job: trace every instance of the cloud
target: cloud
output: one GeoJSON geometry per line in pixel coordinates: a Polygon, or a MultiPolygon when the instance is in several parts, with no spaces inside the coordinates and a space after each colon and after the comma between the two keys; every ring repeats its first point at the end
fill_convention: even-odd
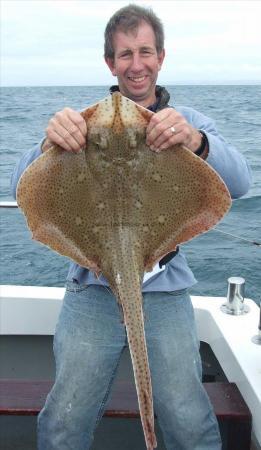
{"type": "MultiPolygon", "coordinates": [[[[120,1],[54,0],[2,0],[1,63],[1,77],[3,85],[82,84],[108,84],[113,80],[103,62],[103,33],[108,19],[117,9],[129,3],[120,1]]],[[[175,83],[184,80],[216,80],[220,76],[229,81],[238,80],[254,82],[261,79],[260,60],[261,37],[259,20],[261,15],[261,3],[254,1],[176,0],[159,2],[155,0],[149,1],[143,0],[135,3],[152,7],[161,19],[165,27],[167,56],[160,77],[162,82],[175,83]]]]}

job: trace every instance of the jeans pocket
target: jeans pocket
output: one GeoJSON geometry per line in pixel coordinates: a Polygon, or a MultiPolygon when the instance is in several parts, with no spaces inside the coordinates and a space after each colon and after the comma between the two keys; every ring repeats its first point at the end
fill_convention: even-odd
{"type": "Polygon", "coordinates": [[[86,290],[91,286],[87,284],[82,284],[77,281],[78,280],[73,280],[71,281],[67,281],[66,286],[65,284],[66,290],[66,292],[70,292],[75,293],[82,292],[86,290]]]}
{"type": "Polygon", "coordinates": [[[173,297],[176,297],[177,299],[182,298],[187,298],[189,296],[189,292],[187,288],[182,289],[173,291],[171,291],[167,292],[167,294],[173,297]]]}

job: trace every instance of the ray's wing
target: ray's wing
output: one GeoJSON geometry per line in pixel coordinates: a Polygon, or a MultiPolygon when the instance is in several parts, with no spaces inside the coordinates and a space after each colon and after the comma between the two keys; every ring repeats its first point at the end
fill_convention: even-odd
{"type": "Polygon", "coordinates": [[[23,210],[27,219],[28,226],[32,232],[33,238],[47,245],[56,251],[75,260],[83,266],[97,270],[98,259],[92,243],[95,224],[95,216],[90,207],[90,192],[95,191],[91,200],[99,208],[102,198],[99,194],[99,187],[95,190],[93,177],[87,165],[84,153],[77,155],[53,147],[30,165],[21,178],[17,190],[17,198],[18,204],[23,210]]]}
{"type": "MultiPolygon", "coordinates": [[[[217,173],[205,162],[183,146],[177,146],[157,154],[147,151],[146,165],[144,165],[144,173],[141,180],[140,195],[139,199],[143,216],[139,233],[140,239],[144,247],[144,266],[148,271],[162,256],[175,249],[178,244],[183,243],[208,230],[221,220],[231,205],[230,195],[225,185],[217,173]]],[[[148,149],[144,148],[144,153],[148,149]]]]}

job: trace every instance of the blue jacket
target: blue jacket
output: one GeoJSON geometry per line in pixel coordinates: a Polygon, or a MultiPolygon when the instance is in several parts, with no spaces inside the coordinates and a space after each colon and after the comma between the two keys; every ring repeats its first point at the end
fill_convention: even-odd
{"type": "MultiPolygon", "coordinates": [[[[238,198],[247,193],[251,183],[251,173],[248,165],[244,157],[218,133],[215,124],[212,119],[191,108],[182,106],[174,108],[183,115],[190,124],[197,129],[203,130],[207,136],[209,144],[209,152],[206,162],[215,169],[225,182],[230,192],[232,198],[238,198]]],[[[143,292],[156,291],[173,291],[191,287],[196,281],[193,274],[188,265],[184,255],[181,250],[171,261],[166,264],[165,270],[158,273],[143,283],[143,292]]],[[[13,173],[11,183],[11,187],[14,198],[16,198],[16,189],[19,179],[24,171],[32,161],[41,155],[41,142],[28,152],[24,154],[18,163],[13,173]]],[[[76,280],[80,283],[87,284],[103,284],[108,285],[107,280],[101,275],[98,280],[93,273],[71,261],[67,280],[76,280]]]]}

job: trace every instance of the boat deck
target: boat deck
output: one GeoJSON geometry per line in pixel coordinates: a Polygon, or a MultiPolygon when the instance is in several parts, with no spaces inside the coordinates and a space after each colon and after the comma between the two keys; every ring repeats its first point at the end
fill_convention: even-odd
{"type": "MultiPolygon", "coordinates": [[[[246,305],[251,309],[246,315],[234,316],[224,314],[219,307],[227,300],[221,297],[200,297],[194,296],[192,300],[194,307],[199,337],[201,341],[209,344],[223,371],[228,381],[236,383],[252,414],[253,422],[253,438],[257,446],[261,444],[261,386],[260,377],[261,369],[260,346],[253,344],[251,340],[257,331],[259,308],[250,298],[245,300],[246,305]]],[[[1,286],[0,303],[0,334],[3,338],[8,337],[21,339],[47,337],[52,338],[64,294],[64,288],[13,286],[1,286]]]]}

